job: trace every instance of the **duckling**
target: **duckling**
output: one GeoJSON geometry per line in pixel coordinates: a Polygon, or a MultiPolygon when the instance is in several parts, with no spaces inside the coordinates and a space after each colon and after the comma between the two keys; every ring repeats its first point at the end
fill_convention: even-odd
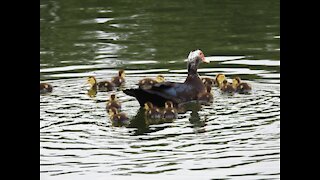
{"type": "Polygon", "coordinates": [[[145,112],[145,116],[148,118],[154,119],[158,119],[162,118],[162,115],[160,111],[156,106],[155,108],[151,102],[146,102],[144,105],[145,112]]]}
{"type": "Polygon", "coordinates": [[[112,78],[111,81],[116,87],[118,87],[124,84],[125,82],[125,71],[122,69],[118,71],[118,76],[112,78]]]}
{"type": "Polygon", "coordinates": [[[155,79],[149,78],[147,78],[140,80],[138,84],[140,88],[146,89],[150,89],[154,84],[163,82],[165,81],[164,76],[160,75],[158,75],[155,79]]]}
{"type": "Polygon", "coordinates": [[[42,94],[52,92],[53,88],[52,85],[51,85],[47,83],[40,83],[40,94],[42,94]]]}
{"type": "Polygon", "coordinates": [[[113,125],[118,125],[127,124],[129,121],[129,119],[126,114],[122,112],[120,114],[118,111],[115,107],[111,107],[108,112],[110,117],[111,122],[112,120],[113,125]]]}
{"type": "Polygon", "coordinates": [[[115,94],[111,94],[110,97],[110,98],[107,103],[106,108],[108,110],[112,107],[113,107],[120,111],[121,109],[121,104],[117,99],[116,95],[115,94]]]}
{"type": "Polygon", "coordinates": [[[220,89],[223,84],[223,82],[226,78],[224,74],[219,73],[219,74],[216,75],[215,80],[215,86],[219,87],[220,89]]]}
{"type": "Polygon", "coordinates": [[[177,111],[172,102],[173,101],[166,101],[165,103],[165,107],[163,111],[163,118],[166,119],[176,119],[177,117],[177,111]]]}
{"type": "Polygon", "coordinates": [[[235,77],[233,80],[232,87],[237,90],[235,91],[241,94],[246,94],[250,93],[252,89],[250,85],[248,83],[242,82],[241,81],[240,77],[235,77]]]}
{"type": "Polygon", "coordinates": [[[92,98],[94,98],[96,96],[97,92],[97,88],[98,87],[94,86],[92,87],[88,90],[87,95],[92,98]]]}
{"type": "Polygon", "coordinates": [[[114,84],[108,81],[105,81],[97,82],[96,78],[93,76],[89,76],[87,80],[87,81],[91,86],[92,89],[96,89],[100,91],[110,91],[114,90],[114,86],[115,86],[114,84]]]}
{"type": "Polygon", "coordinates": [[[224,80],[223,81],[223,82],[220,88],[221,91],[225,93],[228,93],[233,94],[235,92],[235,88],[233,88],[233,87],[226,79],[224,80]]]}
{"type": "Polygon", "coordinates": [[[216,85],[215,81],[216,80],[211,78],[205,77],[204,77],[200,79],[202,80],[202,81],[205,86],[210,85],[208,86],[213,86],[215,83],[216,85]]]}
{"type": "Polygon", "coordinates": [[[206,88],[207,92],[203,94],[199,97],[198,98],[199,101],[204,102],[212,102],[213,100],[213,94],[211,92],[211,87],[210,85],[206,85],[206,88]]]}

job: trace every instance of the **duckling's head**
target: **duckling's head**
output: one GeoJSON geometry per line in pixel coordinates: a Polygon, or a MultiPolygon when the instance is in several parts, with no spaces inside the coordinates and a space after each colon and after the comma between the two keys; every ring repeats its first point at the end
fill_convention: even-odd
{"type": "Polygon", "coordinates": [[[235,87],[239,86],[237,85],[240,84],[241,80],[240,77],[235,77],[232,81],[232,85],[235,87]]]}
{"type": "Polygon", "coordinates": [[[90,76],[87,78],[87,82],[92,86],[97,83],[96,78],[94,76],[90,76]]]}
{"type": "Polygon", "coordinates": [[[150,102],[146,102],[144,105],[144,109],[148,111],[149,110],[153,108],[153,104],[150,102]]]}
{"type": "Polygon", "coordinates": [[[116,95],[115,94],[111,94],[110,97],[110,101],[116,101],[117,99],[116,95]]]}
{"type": "Polygon", "coordinates": [[[109,115],[112,116],[116,114],[118,114],[118,110],[114,107],[111,107],[109,110],[109,115]]]}
{"type": "Polygon", "coordinates": [[[226,78],[224,74],[217,74],[216,77],[216,81],[220,86],[221,82],[222,84],[223,82],[226,78]]]}
{"type": "Polygon", "coordinates": [[[159,83],[166,81],[165,80],[163,75],[158,75],[155,80],[159,83]]]}
{"type": "Polygon", "coordinates": [[[166,101],[165,104],[165,108],[173,108],[173,103],[170,101],[166,101]]]}
{"type": "Polygon", "coordinates": [[[124,78],[125,78],[125,71],[122,69],[118,71],[118,76],[124,78]]]}
{"type": "Polygon", "coordinates": [[[223,79],[223,85],[227,85],[228,83],[229,82],[225,79],[224,81],[223,79]]]}

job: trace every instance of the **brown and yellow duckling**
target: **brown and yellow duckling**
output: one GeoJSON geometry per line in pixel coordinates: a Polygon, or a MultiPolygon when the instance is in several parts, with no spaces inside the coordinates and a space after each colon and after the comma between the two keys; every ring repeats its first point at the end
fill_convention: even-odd
{"type": "Polygon", "coordinates": [[[120,114],[118,111],[115,107],[111,107],[108,112],[108,113],[110,117],[110,119],[113,125],[124,125],[128,123],[129,121],[129,119],[126,114],[122,112],[120,114]]]}
{"type": "Polygon", "coordinates": [[[164,76],[160,75],[158,75],[155,79],[149,78],[147,78],[140,80],[138,84],[140,88],[146,89],[150,89],[154,84],[160,83],[165,81],[164,76]]]}
{"type": "Polygon", "coordinates": [[[166,119],[176,119],[177,117],[177,109],[176,109],[171,101],[166,101],[165,103],[165,107],[163,111],[163,118],[166,119]]]}
{"type": "Polygon", "coordinates": [[[89,76],[87,80],[87,81],[91,86],[91,88],[99,91],[110,91],[114,90],[115,85],[112,82],[106,81],[97,82],[96,78],[93,76],[89,76]]]}
{"type": "Polygon", "coordinates": [[[118,100],[115,94],[111,94],[110,97],[110,98],[107,102],[106,109],[108,110],[113,107],[117,109],[119,112],[121,109],[121,104],[118,100]]]}
{"type": "Polygon", "coordinates": [[[202,81],[205,86],[210,85],[208,86],[213,86],[217,83],[215,83],[215,79],[213,79],[208,77],[205,77],[201,78],[202,81]]]}
{"type": "Polygon", "coordinates": [[[221,88],[221,87],[223,84],[223,82],[226,78],[224,74],[219,73],[219,74],[216,75],[215,80],[215,86],[221,88]]]}
{"type": "Polygon", "coordinates": [[[237,92],[241,94],[246,94],[250,93],[252,89],[250,85],[248,83],[242,82],[241,81],[240,77],[235,77],[233,80],[232,85],[233,87],[236,91],[237,92]]]}
{"type": "Polygon", "coordinates": [[[225,79],[222,84],[220,88],[220,90],[224,93],[234,94],[235,90],[235,89],[232,85],[231,83],[230,83],[225,79]]]}
{"type": "Polygon", "coordinates": [[[40,83],[40,94],[43,94],[52,92],[53,88],[52,85],[51,85],[47,83],[40,83]]]}
{"type": "Polygon", "coordinates": [[[118,87],[122,85],[124,85],[125,81],[125,71],[122,69],[118,71],[118,76],[112,78],[111,81],[116,87],[118,87]]]}
{"type": "Polygon", "coordinates": [[[199,97],[198,96],[198,101],[205,102],[212,102],[213,100],[213,94],[211,92],[211,87],[210,85],[206,85],[206,88],[207,92],[203,94],[199,97]]]}
{"type": "Polygon", "coordinates": [[[162,118],[162,115],[160,109],[156,107],[155,108],[151,102],[146,102],[144,105],[145,112],[145,116],[148,118],[154,119],[158,119],[162,118]]]}

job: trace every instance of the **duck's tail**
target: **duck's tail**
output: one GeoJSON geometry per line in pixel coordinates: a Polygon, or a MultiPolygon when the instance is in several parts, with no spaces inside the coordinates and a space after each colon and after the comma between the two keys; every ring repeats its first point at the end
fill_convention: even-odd
{"type": "Polygon", "coordinates": [[[140,89],[126,89],[122,91],[127,95],[135,97],[138,101],[141,107],[143,107],[145,102],[150,102],[156,106],[161,107],[163,107],[165,103],[168,99],[165,98],[149,91],[148,90],[140,89]]]}

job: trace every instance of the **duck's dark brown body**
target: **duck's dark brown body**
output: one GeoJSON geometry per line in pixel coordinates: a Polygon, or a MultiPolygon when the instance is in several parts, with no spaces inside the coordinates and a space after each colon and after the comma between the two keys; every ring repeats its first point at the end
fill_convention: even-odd
{"type": "Polygon", "coordinates": [[[128,89],[123,91],[125,94],[136,97],[139,102],[140,106],[142,106],[148,101],[155,105],[159,107],[163,107],[166,101],[171,100],[174,104],[178,104],[194,100],[197,100],[198,96],[206,92],[205,86],[204,85],[198,76],[188,76],[184,83],[179,83],[167,82],[155,84],[151,89],[128,89]]]}
{"type": "Polygon", "coordinates": [[[122,91],[126,94],[135,97],[139,102],[140,106],[144,106],[144,103],[148,101],[155,105],[159,107],[163,107],[166,101],[172,101],[175,105],[186,102],[196,100],[202,94],[206,93],[206,88],[202,81],[199,77],[197,70],[198,66],[201,61],[208,63],[204,58],[204,56],[200,50],[190,52],[188,59],[188,75],[184,83],[166,82],[154,84],[150,89],[137,88],[139,89],[129,89],[122,91]]]}

